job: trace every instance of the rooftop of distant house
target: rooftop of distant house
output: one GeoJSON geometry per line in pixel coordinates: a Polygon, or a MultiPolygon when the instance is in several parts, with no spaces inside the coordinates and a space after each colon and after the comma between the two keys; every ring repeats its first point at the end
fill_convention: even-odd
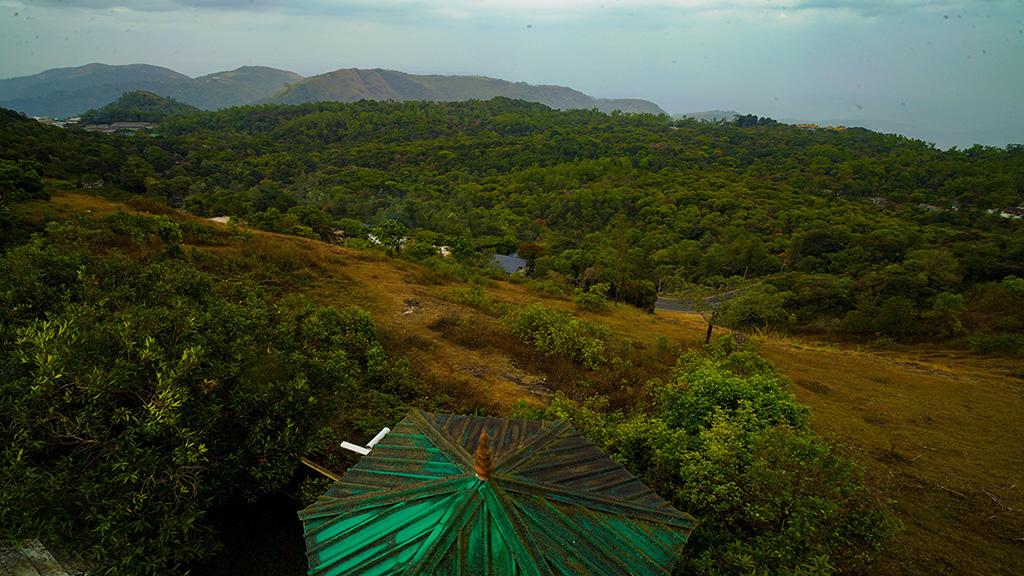
{"type": "Polygon", "coordinates": [[[492,255],[492,262],[496,263],[507,273],[512,274],[526,268],[528,264],[526,260],[520,257],[517,252],[509,255],[496,254],[492,255]]]}
{"type": "Polygon", "coordinates": [[[94,132],[109,133],[127,131],[149,130],[155,125],[150,122],[114,122],[107,124],[91,124],[83,126],[83,129],[94,132]]]}

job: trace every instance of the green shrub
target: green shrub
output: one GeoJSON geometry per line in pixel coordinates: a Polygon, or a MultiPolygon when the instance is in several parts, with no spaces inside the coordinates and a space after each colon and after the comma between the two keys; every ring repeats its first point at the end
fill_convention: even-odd
{"type": "Polygon", "coordinates": [[[720,318],[721,323],[727,326],[735,328],[768,327],[783,327],[793,320],[793,316],[787,311],[787,301],[791,295],[789,292],[780,292],[774,286],[767,284],[758,284],[745,290],[734,298],[725,302],[721,305],[720,318]]]}
{"type": "Polygon", "coordinates": [[[1024,352],[1024,335],[1016,334],[983,334],[973,336],[969,338],[970,347],[973,351],[987,354],[1014,355],[1024,352]]]}
{"type": "Polygon", "coordinates": [[[564,284],[553,280],[549,278],[538,278],[516,275],[501,277],[505,274],[503,273],[497,275],[501,279],[506,279],[510,282],[516,284],[524,284],[537,293],[555,297],[565,297],[568,291],[564,284]]]}
{"type": "Polygon", "coordinates": [[[0,211],[4,210],[11,203],[28,200],[49,198],[45,191],[39,172],[40,167],[38,163],[30,160],[19,160],[15,161],[0,159],[0,211]]]}
{"type": "Polygon", "coordinates": [[[217,238],[226,235],[222,232],[213,226],[192,220],[183,220],[179,222],[183,237],[183,240],[193,244],[213,244],[217,238]]]}
{"type": "Polygon", "coordinates": [[[371,231],[372,236],[375,238],[377,243],[391,255],[396,255],[401,251],[403,242],[408,231],[404,225],[394,220],[386,219],[376,224],[371,231]]]}
{"type": "Polygon", "coordinates": [[[592,286],[587,291],[577,290],[573,300],[579,308],[590,311],[602,311],[607,309],[608,303],[607,295],[610,288],[609,283],[599,283],[592,286]]]}
{"type": "Polygon", "coordinates": [[[1011,275],[1005,277],[999,284],[1012,296],[1016,298],[1024,298],[1024,279],[1011,275]]]}
{"type": "Polygon", "coordinates": [[[722,341],[732,341],[728,336],[717,340],[710,354],[693,351],[682,354],[673,373],[674,385],[662,387],[658,392],[661,415],[671,427],[685,430],[692,435],[709,426],[712,420],[722,415],[729,416],[744,408],[752,409],[765,426],[786,425],[796,427],[806,426],[808,409],[797,403],[793,395],[786,390],[784,380],[749,348],[724,353],[722,341]]]}
{"type": "Polygon", "coordinates": [[[608,336],[608,329],[601,325],[577,319],[570,313],[547,308],[539,304],[532,304],[528,306],[513,308],[502,318],[515,335],[547,356],[560,357],[571,360],[591,369],[596,369],[604,360],[605,342],[608,336]]]}
{"type": "Polygon", "coordinates": [[[478,284],[474,284],[467,288],[453,290],[453,300],[460,304],[474,308],[492,316],[503,315],[506,311],[507,305],[496,300],[488,294],[482,285],[478,284]]]}

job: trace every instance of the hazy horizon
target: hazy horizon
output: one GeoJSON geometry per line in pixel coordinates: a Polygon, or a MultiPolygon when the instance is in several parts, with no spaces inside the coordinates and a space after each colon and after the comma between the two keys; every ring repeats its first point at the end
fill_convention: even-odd
{"type": "Polygon", "coordinates": [[[1018,102],[1024,90],[1024,1],[996,0],[991,2],[786,0],[709,2],[704,0],[592,1],[485,0],[361,2],[258,0],[139,0],[125,8],[125,0],[0,0],[0,51],[11,56],[0,62],[0,77],[6,78],[95,62],[110,64],[146,63],[167,67],[194,77],[246,65],[273,66],[309,76],[341,68],[386,68],[415,73],[473,74],[531,83],[568,86],[601,98],[646,98],[673,114],[713,109],[734,110],[788,120],[857,121],[948,145],[1024,143],[1024,112],[1018,102]]]}

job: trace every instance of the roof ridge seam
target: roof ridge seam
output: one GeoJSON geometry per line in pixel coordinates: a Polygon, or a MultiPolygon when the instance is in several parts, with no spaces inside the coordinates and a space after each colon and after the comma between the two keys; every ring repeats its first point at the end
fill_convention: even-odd
{"type": "Polygon", "coordinates": [[[526,439],[525,443],[513,450],[503,451],[502,458],[495,460],[495,470],[502,469],[514,470],[528,460],[539,449],[549,444],[556,439],[567,433],[575,432],[569,424],[563,421],[556,421],[551,427],[541,429],[526,439]]]}
{"type": "Polygon", "coordinates": [[[457,465],[461,464],[465,470],[472,471],[474,459],[465,449],[450,439],[429,420],[424,414],[430,414],[416,409],[412,409],[407,417],[415,422],[420,428],[421,432],[447,457],[457,465]]]}

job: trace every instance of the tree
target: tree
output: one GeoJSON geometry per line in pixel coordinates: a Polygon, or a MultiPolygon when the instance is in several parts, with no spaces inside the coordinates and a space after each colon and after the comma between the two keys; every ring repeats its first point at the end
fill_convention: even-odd
{"type": "Polygon", "coordinates": [[[12,161],[0,159],[0,211],[15,202],[47,197],[43,187],[43,183],[38,173],[39,163],[27,160],[12,161]]]}
{"type": "Polygon", "coordinates": [[[685,283],[675,290],[674,295],[699,314],[704,320],[706,324],[706,330],[703,343],[706,347],[710,344],[714,328],[719,318],[719,314],[729,292],[725,292],[709,287],[691,283],[685,283]]]}
{"type": "Polygon", "coordinates": [[[607,294],[610,288],[609,283],[600,283],[590,286],[588,290],[577,289],[573,299],[576,305],[583,309],[591,311],[604,311],[607,307],[607,294]]]}
{"type": "Polygon", "coordinates": [[[357,220],[343,217],[344,218],[338,218],[335,223],[338,229],[344,233],[345,237],[358,238],[365,237],[369,230],[364,224],[357,220]]]}
{"type": "Polygon", "coordinates": [[[615,273],[615,301],[619,303],[622,299],[623,288],[628,276],[630,237],[630,229],[625,216],[620,213],[615,216],[610,225],[610,235],[613,255],[612,266],[615,273]]]}
{"type": "Polygon", "coordinates": [[[517,252],[519,256],[527,261],[527,275],[533,275],[535,268],[537,258],[544,252],[544,248],[538,244],[530,242],[524,242],[519,245],[517,252]]]}
{"type": "Polygon", "coordinates": [[[943,326],[943,331],[957,336],[961,334],[963,330],[963,326],[961,320],[961,316],[966,309],[963,296],[959,294],[948,292],[942,292],[936,296],[935,300],[932,307],[932,317],[936,318],[943,326]]]}
{"type": "Polygon", "coordinates": [[[387,219],[381,221],[372,228],[370,235],[392,256],[397,255],[400,251],[408,229],[400,223],[394,220],[387,219]]]}
{"type": "Polygon", "coordinates": [[[787,301],[791,294],[787,292],[781,292],[773,286],[768,284],[756,284],[742,290],[733,298],[723,301],[721,305],[721,320],[723,324],[735,328],[782,326],[786,325],[792,318],[786,307],[787,301]]]}

